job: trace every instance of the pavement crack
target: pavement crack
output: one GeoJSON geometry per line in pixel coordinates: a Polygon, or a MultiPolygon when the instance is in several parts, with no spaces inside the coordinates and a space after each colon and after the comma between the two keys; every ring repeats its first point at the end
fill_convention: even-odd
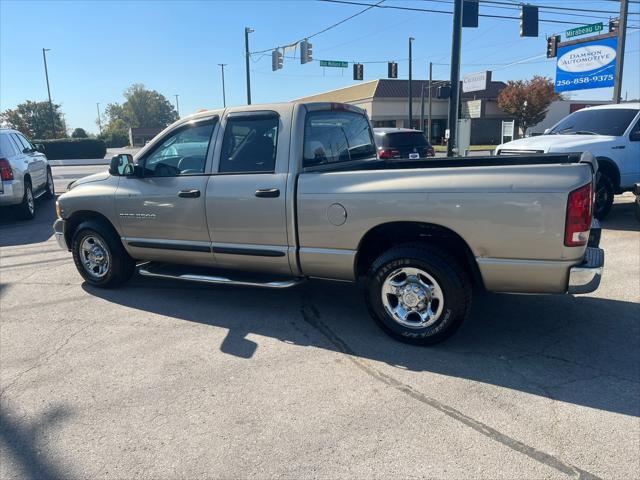
{"type": "Polygon", "coordinates": [[[562,473],[581,480],[598,480],[600,477],[565,462],[559,458],[530,446],[495,429],[421,392],[374,367],[370,362],[358,356],[356,352],[341,338],[323,322],[317,309],[311,305],[307,295],[303,293],[303,304],[301,310],[303,320],[320,333],[340,352],[344,354],[359,369],[376,380],[405,394],[418,401],[433,408],[489,438],[509,448],[562,473]]]}
{"type": "Polygon", "coordinates": [[[68,335],[66,339],[61,342],[62,343],[50,353],[38,360],[35,364],[19,373],[0,391],[0,398],[12,387],[25,375],[43,365],[48,360],[55,356],[76,336],[94,324],[87,324],[68,335]]]}

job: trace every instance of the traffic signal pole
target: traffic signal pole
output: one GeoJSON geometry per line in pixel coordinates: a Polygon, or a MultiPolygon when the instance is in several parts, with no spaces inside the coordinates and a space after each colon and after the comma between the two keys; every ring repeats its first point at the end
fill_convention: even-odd
{"type": "Polygon", "coordinates": [[[409,72],[408,89],[409,109],[408,113],[409,119],[409,124],[408,128],[413,128],[412,121],[413,117],[412,112],[412,105],[413,101],[412,90],[412,42],[414,39],[413,37],[409,37],[409,72]]]}
{"type": "Polygon", "coordinates": [[[254,30],[249,27],[245,27],[245,55],[246,73],[247,95],[247,104],[251,106],[251,97],[250,74],[250,66],[249,61],[250,63],[249,42],[249,33],[252,33],[254,30]]]}
{"type": "Polygon", "coordinates": [[[451,84],[451,89],[449,101],[448,120],[449,138],[447,142],[447,157],[453,156],[453,150],[456,141],[456,137],[460,84],[459,86],[461,46],[462,26],[462,14],[463,0],[454,0],[454,10],[452,42],[450,80],[451,84]]]}
{"type": "Polygon", "coordinates": [[[429,88],[428,97],[428,119],[427,121],[428,125],[427,129],[428,129],[427,135],[428,141],[431,144],[432,117],[432,69],[433,63],[429,61],[429,77],[428,90],[429,88]]]}
{"type": "Polygon", "coordinates": [[[616,67],[613,100],[614,103],[620,103],[621,100],[624,60],[626,36],[628,9],[628,0],[621,0],[620,5],[620,19],[618,33],[618,39],[616,57],[616,67]]]}

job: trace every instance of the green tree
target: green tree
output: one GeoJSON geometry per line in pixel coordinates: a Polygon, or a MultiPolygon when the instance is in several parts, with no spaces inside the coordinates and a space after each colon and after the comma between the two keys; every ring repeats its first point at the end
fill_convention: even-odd
{"type": "Polygon", "coordinates": [[[531,80],[526,80],[508,81],[506,86],[499,95],[497,101],[499,107],[514,118],[524,134],[529,127],[534,126],[544,119],[551,103],[555,100],[562,97],[554,92],[554,83],[551,79],[541,76],[534,76],[531,80]]]}
{"type": "Polygon", "coordinates": [[[0,122],[21,132],[31,139],[42,139],[63,138],[67,136],[66,131],[66,125],[59,104],[53,104],[54,129],[52,127],[50,106],[48,101],[35,102],[27,100],[23,103],[19,104],[16,108],[3,111],[0,115],[0,122]]]}
{"type": "Polygon", "coordinates": [[[123,120],[119,119],[114,119],[108,123],[106,127],[102,131],[101,135],[98,137],[103,140],[104,140],[108,148],[117,148],[127,146],[129,143],[129,128],[123,120]]]}
{"type": "Polygon", "coordinates": [[[109,124],[115,120],[123,120],[127,126],[135,128],[139,127],[152,128],[163,128],[172,123],[178,119],[178,115],[173,105],[161,94],[154,90],[148,90],[141,84],[135,84],[124,91],[125,102],[121,104],[114,103],[107,105],[105,112],[109,124]]]}
{"type": "Polygon", "coordinates": [[[88,138],[88,135],[86,131],[82,128],[79,127],[74,129],[71,135],[72,138],[88,138]]]}

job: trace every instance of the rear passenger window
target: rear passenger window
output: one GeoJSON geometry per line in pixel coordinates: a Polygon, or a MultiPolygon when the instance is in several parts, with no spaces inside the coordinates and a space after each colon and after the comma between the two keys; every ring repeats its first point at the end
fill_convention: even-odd
{"type": "Polygon", "coordinates": [[[257,173],[274,172],[277,149],[277,144],[279,117],[275,112],[258,112],[254,114],[241,114],[237,116],[230,115],[227,119],[221,150],[219,173],[257,173]]]}
{"type": "Polygon", "coordinates": [[[312,111],[307,114],[305,122],[304,151],[304,167],[324,164],[374,158],[376,157],[376,149],[369,123],[365,116],[359,113],[346,111],[312,111]]]}

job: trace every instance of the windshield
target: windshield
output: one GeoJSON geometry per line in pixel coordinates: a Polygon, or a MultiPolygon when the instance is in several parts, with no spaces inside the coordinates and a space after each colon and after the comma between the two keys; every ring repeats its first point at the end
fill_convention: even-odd
{"type": "Polygon", "coordinates": [[[638,113],[638,109],[627,109],[606,109],[584,110],[577,111],[562,120],[550,130],[549,134],[573,134],[596,135],[619,136],[623,135],[631,122],[638,113]]]}

